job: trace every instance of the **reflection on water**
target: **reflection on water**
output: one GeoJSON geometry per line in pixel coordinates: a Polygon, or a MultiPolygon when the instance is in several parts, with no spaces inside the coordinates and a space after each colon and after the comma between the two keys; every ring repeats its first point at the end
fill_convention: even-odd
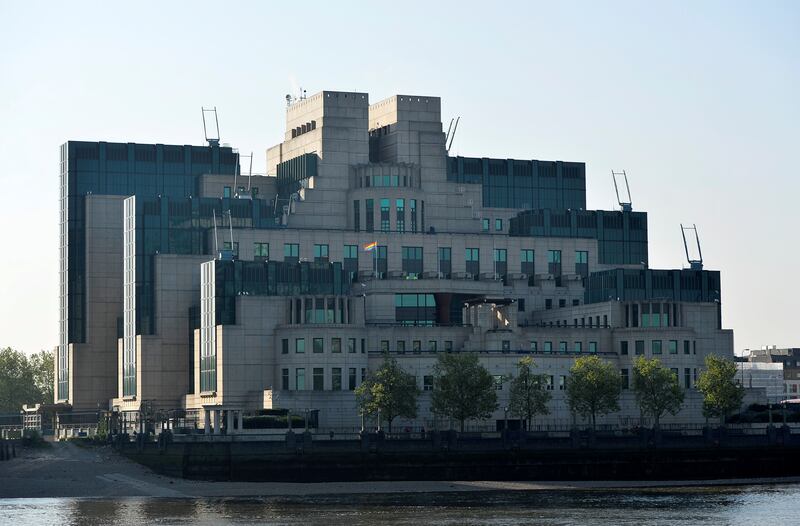
{"type": "Polygon", "coordinates": [[[323,525],[345,524],[349,526],[394,524],[420,526],[476,524],[501,525],[559,525],[582,524],[607,525],[718,525],[723,524],[757,526],[797,523],[796,501],[800,496],[800,485],[728,488],[695,488],[660,490],[624,490],[525,492],[495,492],[413,495],[373,495],[254,499],[179,499],[135,498],[112,500],[90,499],[0,499],[0,515],[4,524],[24,525],[55,524],[91,525],[166,524],[218,525],[222,524],[323,525]]]}

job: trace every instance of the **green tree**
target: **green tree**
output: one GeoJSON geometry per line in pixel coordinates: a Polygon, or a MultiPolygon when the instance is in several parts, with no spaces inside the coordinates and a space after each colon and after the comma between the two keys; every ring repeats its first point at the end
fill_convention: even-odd
{"type": "Polygon", "coordinates": [[[545,375],[534,373],[535,363],[531,357],[524,357],[517,363],[517,376],[512,378],[510,386],[509,407],[511,414],[523,419],[529,427],[533,417],[540,414],[549,414],[548,403],[552,397],[551,393],[545,389],[546,382],[545,375]]]}
{"type": "Polygon", "coordinates": [[[432,395],[432,409],[434,413],[452,418],[460,422],[460,429],[463,433],[465,421],[469,419],[485,419],[490,417],[492,413],[497,407],[497,397],[494,379],[489,372],[479,363],[477,354],[462,352],[440,354],[433,368],[434,378],[434,387],[432,395]]]}
{"type": "Polygon", "coordinates": [[[713,355],[708,355],[705,359],[706,370],[701,373],[695,387],[704,395],[703,412],[706,417],[719,417],[723,425],[728,415],[741,407],[745,388],[735,381],[737,369],[733,361],[713,355]]]}
{"type": "Polygon", "coordinates": [[[39,401],[42,403],[52,403],[54,400],[54,355],[52,351],[47,351],[43,350],[38,353],[32,355],[28,360],[33,377],[35,387],[39,394],[39,401]]]}
{"type": "Polygon", "coordinates": [[[590,416],[593,430],[596,425],[596,416],[619,410],[619,400],[621,388],[620,374],[610,362],[602,360],[596,356],[585,356],[577,359],[571,368],[566,387],[568,402],[571,411],[583,417],[590,416]]]}
{"type": "Polygon", "coordinates": [[[684,400],[684,392],[681,388],[676,374],[671,370],[663,365],[659,359],[655,358],[650,359],[640,356],[635,362],[633,372],[633,388],[636,394],[637,401],[643,414],[651,416],[654,421],[654,429],[659,427],[660,419],[665,413],[676,414],[680,409],[684,400]]]}
{"type": "Polygon", "coordinates": [[[355,391],[358,404],[363,414],[377,414],[381,420],[386,420],[391,433],[392,423],[396,417],[415,418],[417,414],[417,398],[419,394],[415,376],[404,371],[398,364],[395,359],[385,355],[384,361],[380,368],[368,377],[355,391]]]}
{"type": "Polygon", "coordinates": [[[0,412],[20,412],[22,404],[31,404],[42,401],[41,395],[36,388],[33,373],[27,356],[23,353],[8,347],[0,350],[0,412]]]}

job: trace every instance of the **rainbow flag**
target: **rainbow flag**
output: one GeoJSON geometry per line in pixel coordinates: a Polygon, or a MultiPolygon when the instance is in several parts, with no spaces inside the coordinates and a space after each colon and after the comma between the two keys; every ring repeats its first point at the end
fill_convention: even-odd
{"type": "Polygon", "coordinates": [[[370,251],[374,250],[377,246],[377,242],[373,242],[363,245],[364,252],[365,251],[370,251]]]}

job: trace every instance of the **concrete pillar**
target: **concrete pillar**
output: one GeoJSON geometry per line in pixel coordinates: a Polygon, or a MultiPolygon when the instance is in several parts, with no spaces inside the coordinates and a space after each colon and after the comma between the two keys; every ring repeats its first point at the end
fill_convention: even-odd
{"type": "Polygon", "coordinates": [[[213,411],[213,421],[214,421],[212,434],[218,434],[220,433],[221,417],[220,410],[216,409],[214,410],[213,411]]]}
{"type": "Polygon", "coordinates": [[[230,410],[226,410],[226,432],[229,436],[234,433],[234,411],[230,410]]]}
{"type": "Polygon", "coordinates": [[[206,435],[211,434],[211,424],[210,411],[208,410],[204,410],[204,432],[206,435]]]}

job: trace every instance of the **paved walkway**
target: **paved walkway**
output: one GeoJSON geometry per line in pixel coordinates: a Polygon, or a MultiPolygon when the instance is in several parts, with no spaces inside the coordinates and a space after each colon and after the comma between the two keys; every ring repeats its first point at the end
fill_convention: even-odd
{"type": "Polygon", "coordinates": [[[723,485],[800,482],[800,478],[766,479],[735,479],[720,481],[681,481],[659,482],[638,481],[556,482],[499,482],[487,481],[465,482],[431,481],[296,483],[205,482],[176,479],[159,475],[119,455],[110,446],[92,447],[80,447],[68,442],[60,442],[41,449],[23,449],[17,458],[0,463],[0,498],[75,497],[129,497],[144,496],[174,498],[201,497],[304,497],[319,495],[361,495],[497,491],[583,490],[589,489],[686,487],[704,485],[723,485]]]}

